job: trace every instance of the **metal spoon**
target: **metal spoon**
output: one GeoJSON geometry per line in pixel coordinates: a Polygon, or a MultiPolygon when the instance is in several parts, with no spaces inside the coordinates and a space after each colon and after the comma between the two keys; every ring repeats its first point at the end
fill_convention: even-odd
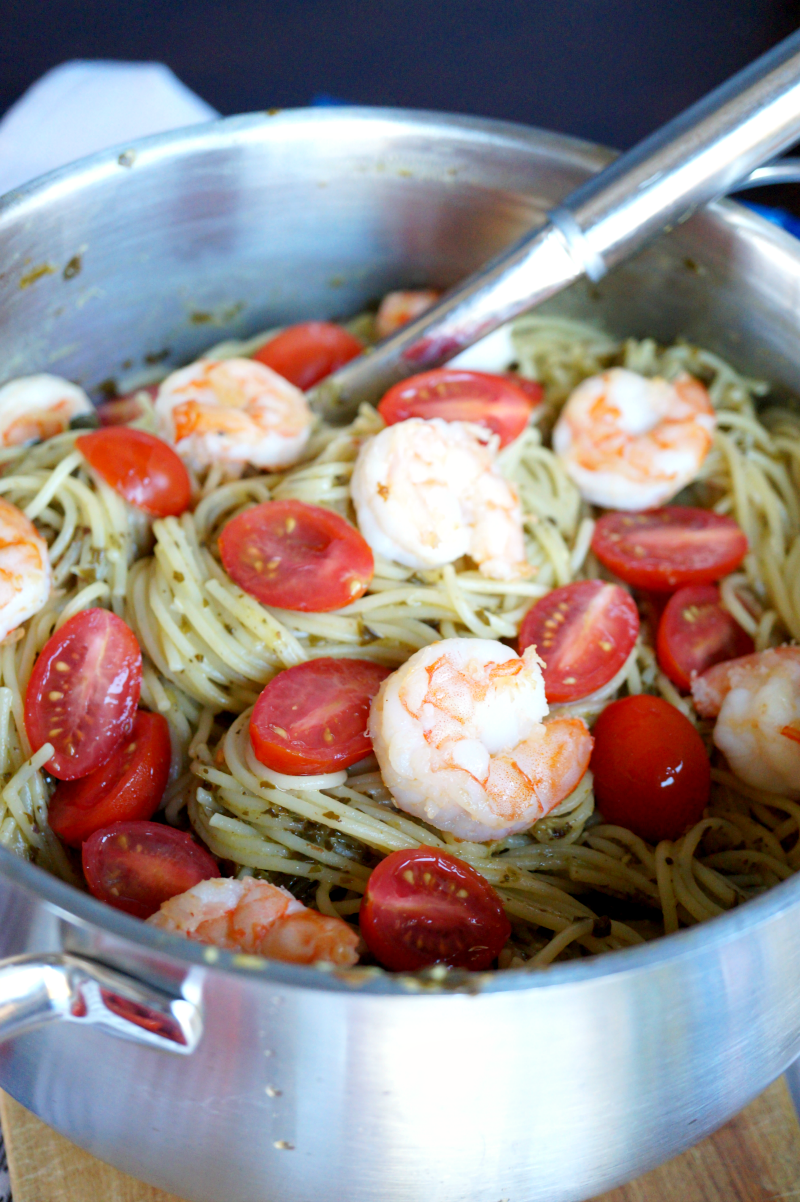
{"type": "Polygon", "coordinates": [[[756,168],[800,138],[800,30],[645,139],[575,191],[547,215],[549,220],[447,294],[437,305],[376,348],[354,360],[316,387],[311,401],[329,420],[348,420],[361,401],[377,401],[392,384],[412,374],[439,366],[507,321],[532,308],[586,274],[594,282],[661,232],[668,231],[700,208],[742,182],[756,168]]]}

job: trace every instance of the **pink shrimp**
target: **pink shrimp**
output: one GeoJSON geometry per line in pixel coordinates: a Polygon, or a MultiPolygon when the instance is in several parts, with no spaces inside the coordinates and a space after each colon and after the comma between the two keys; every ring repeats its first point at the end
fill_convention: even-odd
{"type": "Polygon", "coordinates": [[[172,374],[161,384],[155,406],[160,433],[194,469],[219,463],[240,469],[246,464],[271,470],[293,464],[300,458],[309,438],[314,419],[304,393],[264,364],[248,359],[233,358],[226,360],[200,360],[172,374]]]}
{"type": "Polygon", "coordinates": [[[698,711],[703,717],[715,717],[714,742],[724,753],[733,772],[745,782],[756,788],[794,798],[800,798],[800,647],[780,646],[715,665],[692,681],[692,695],[698,711]]]}
{"type": "Polygon", "coordinates": [[[159,911],[146,920],[152,925],[171,932],[181,934],[192,940],[230,950],[297,964],[311,964],[322,960],[346,967],[357,963],[359,938],[355,930],[338,917],[326,916],[305,907],[284,889],[254,878],[205,880],[163,903],[159,911]]]}
{"type": "Polygon", "coordinates": [[[624,510],[642,510],[663,504],[696,477],[712,443],[716,417],[704,385],[686,373],[673,382],[658,378],[648,378],[626,369],[615,368],[583,381],[568,399],[553,433],[553,448],[584,498],[595,505],[624,510]]]}
{"type": "Polygon", "coordinates": [[[376,332],[381,339],[390,335],[412,320],[418,317],[438,301],[440,293],[433,290],[392,291],[383,297],[376,316],[376,332]]]}
{"type": "Polygon", "coordinates": [[[464,638],[443,640],[423,648],[384,681],[372,704],[369,729],[384,781],[398,807],[463,840],[485,842],[526,830],[547,814],[578,786],[588,767],[594,741],[582,719],[568,718],[542,722],[548,711],[539,656],[531,646],[521,655],[495,640],[464,638]]]}

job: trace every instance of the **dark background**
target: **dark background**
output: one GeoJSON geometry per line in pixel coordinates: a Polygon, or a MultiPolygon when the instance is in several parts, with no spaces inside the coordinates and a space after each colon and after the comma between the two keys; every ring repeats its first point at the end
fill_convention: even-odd
{"type": "Polygon", "coordinates": [[[425,0],[187,0],[44,0],[0,0],[0,113],[44,71],[69,58],[157,59],[168,64],[187,84],[224,114],[267,108],[304,105],[320,94],[355,103],[408,106],[482,114],[540,125],[625,148],[800,25],[800,0],[425,0]]]}

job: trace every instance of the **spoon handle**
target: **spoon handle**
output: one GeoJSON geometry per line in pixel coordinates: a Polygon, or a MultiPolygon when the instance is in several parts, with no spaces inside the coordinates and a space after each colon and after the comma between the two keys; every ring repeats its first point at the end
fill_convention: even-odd
{"type": "Polygon", "coordinates": [[[697,209],[730,190],[758,166],[782,151],[800,136],[800,30],[653,133],[576,190],[548,215],[548,222],[529,233],[443,297],[438,304],[370,352],[354,360],[318,386],[311,400],[331,420],[346,420],[362,401],[376,401],[392,384],[412,374],[439,366],[502,324],[542,302],[585,274],[595,281],[658,234],[689,218],[697,209]]]}

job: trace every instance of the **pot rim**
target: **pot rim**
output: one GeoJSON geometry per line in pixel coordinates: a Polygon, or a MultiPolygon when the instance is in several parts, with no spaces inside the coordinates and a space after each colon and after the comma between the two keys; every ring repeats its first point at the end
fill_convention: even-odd
{"type": "MultiPolygon", "coordinates": [[[[622,973],[642,973],[662,969],[678,960],[727,943],[758,926],[779,919],[791,909],[800,909],[800,872],[760,896],[706,922],[644,944],[583,960],[553,964],[545,970],[508,969],[487,973],[449,972],[445,979],[426,973],[411,976],[370,968],[333,970],[329,967],[290,965],[209,947],[154,928],[99,901],[38,866],[0,847],[0,876],[43,900],[58,916],[85,928],[97,928],[127,943],[190,965],[199,965],[254,980],[306,989],[393,996],[442,996],[452,993],[504,993],[583,985],[622,973]]],[[[34,211],[58,194],[67,194],[120,171],[139,170],[164,158],[259,140],[267,128],[289,139],[296,127],[324,126],[327,139],[342,123],[383,124],[393,131],[405,122],[432,136],[439,125],[448,137],[460,136],[471,145],[484,139],[537,150],[550,145],[585,170],[599,171],[615,157],[617,152],[578,138],[512,122],[425,110],[355,106],[277,110],[224,118],[120,144],[62,167],[0,196],[0,224],[27,209],[34,211]]],[[[726,200],[707,207],[725,225],[747,225],[761,238],[773,242],[778,250],[800,259],[800,243],[753,212],[726,200]]]]}

